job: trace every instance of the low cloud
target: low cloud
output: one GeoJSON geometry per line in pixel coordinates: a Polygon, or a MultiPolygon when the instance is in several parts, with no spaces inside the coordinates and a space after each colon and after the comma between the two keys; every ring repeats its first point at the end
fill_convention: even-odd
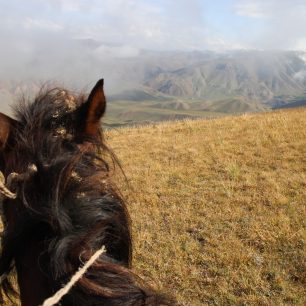
{"type": "Polygon", "coordinates": [[[235,5],[235,10],[238,15],[254,18],[264,18],[268,17],[265,11],[261,5],[257,2],[248,2],[250,1],[244,2],[241,1],[235,5]]]}
{"type": "Polygon", "coordinates": [[[92,52],[93,55],[98,59],[102,61],[106,59],[107,58],[131,58],[135,57],[139,55],[140,51],[138,48],[136,48],[129,46],[116,46],[100,45],[99,47],[95,48],[92,52]]]}
{"type": "Polygon", "coordinates": [[[306,37],[304,29],[306,28],[306,1],[296,0],[233,0],[228,8],[232,18],[243,18],[244,26],[236,26],[236,33],[231,33],[231,24],[225,19],[220,18],[223,25],[208,21],[213,17],[207,8],[215,6],[215,14],[219,14],[218,6],[207,0],[167,0],[163,1],[115,0],[28,0],[26,6],[19,0],[0,3],[0,79],[21,79],[29,78],[44,79],[56,79],[72,83],[86,83],[105,73],[109,78],[113,77],[121,59],[137,58],[143,49],[156,50],[203,50],[207,49],[219,51],[230,49],[244,49],[248,48],[267,49],[306,49],[306,37]],[[114,63],[115,69],[110,66],[114,63]]]}
{"type": "Polygon", "coordinates": [[[48,20],[40,19],[26,18],[23,23],[23,27],[27,30],[35,30],[37,29],[47,31],[57,32],[63,30],[63,26],[60,25],[54,22],[48,20]]]}
{"type": "Polygon", "coordinates": [[[213,45],[206,37],[207,32],[202,20],[200,8],[201,0],[191,0],[187,2],[182,0],[165,0],[163,4],[153,1],[119,0],[107,0],[103,1],[93,0],[48,0],[44,1],[34,0],[27,1],[27,6],[22,5],[22,1],[12,0],[8,3],[0,3],[0,37],[1,41],[0,58],[0,79],[10,79],[19,80],[32,78],[42,80],[54,79],[74,84],[86,84],[97,77],[106,74],[110,79],[114,78],[114,70],[119,69],[116,60],[127,58],[136,58],[143,49],[158,50],[184,50],[201,49],[203,45],[207,47],[215,47],[215,39],[213,45]],[[110,64],[112,60],[116,69],[111,69],[110,64]]]}
{"type": "Polygon", "coordinates": [[[306,24],[306,4],[304,0],[236,0],[234,8],[237,15],[243,16],[259,20],[258,30],[255,36],[248,39],[248,44],[256,48],[262,49],[305,50],[306,44],[305,45],[306,36],[305,32],[306,24]]]}

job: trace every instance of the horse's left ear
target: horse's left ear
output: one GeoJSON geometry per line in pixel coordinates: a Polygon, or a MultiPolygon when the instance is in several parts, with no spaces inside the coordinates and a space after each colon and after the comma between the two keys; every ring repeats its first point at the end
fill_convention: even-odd
{"type": "Polygon", "coordinates": [[[0,151],[1,151],[5,148],[7,141],[8,140],[12,129],[15,124],[15,120],[2,113],[0,113],[0,151]]]}
{"type": "Polygon", "coordinates": [[[98,135],[100,124],[100,120],[104,114],[106,109],[106,101],[103,88],[104,84],[104,80],[102,79],[97,82],[97,83],[92,90],[88,98],[87,102],[83,106],[82,114],[84,122],[82,134],[87,136],[94,137],[98,135]]]}

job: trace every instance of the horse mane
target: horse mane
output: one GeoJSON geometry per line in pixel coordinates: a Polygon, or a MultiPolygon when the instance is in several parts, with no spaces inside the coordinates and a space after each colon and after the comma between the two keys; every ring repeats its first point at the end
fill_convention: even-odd
{"type": "MultiPolygon", "coordinates": [[[[25,172],[30,162],[37,167],[37,172],[27,180],[20,182],[16,186],[20,201],[16,202],[7,199],[3,201],[4,227],[0,260],[0,275],[6,275],[11,272],[19,255],[29,242],[39,244],[44,251],[40,255],[40,268],[55,292],[62,287],[85,261],[98,249],[105,245],[106,252],[90,267],[88,271],[63,299],[60,305],[158,305],[163,304],[172,305],[173,301],[153,289],[131,271],[132,243],[130,232],[130,220],[126,205],[118,189],[111,179],[112,170],[117,161],[115,156],[105,143],[101,129],[97,138],[82,134],[82,127],[79,123],[84,111],[85,95],[75,95],[62,88],[53,88],[43,87],[32,103],[23,97],[14,109],[16,122],[13,133],[8,140],[6,151],[7,160],[0,159],[0,166],[6,178],[12,171],[19,173],[25,172]]],[[[9,278],[4,278],[1,284],[1,291],[11,298],[14,293],[9,278]]]]}

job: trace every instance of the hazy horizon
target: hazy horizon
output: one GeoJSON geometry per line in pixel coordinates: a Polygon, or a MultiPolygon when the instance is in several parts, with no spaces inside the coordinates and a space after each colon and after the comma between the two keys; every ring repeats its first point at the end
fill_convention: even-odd
{"type": "Polygon", "coordinates": [[[238,49],[277,50],[306,50],[306,33],[303,29],[306,25],[306,2],[299,0],[265,0],[223,0],[217,1],[181,0],[175,1],[145,0],[141,1],[131,0],[104,1],[92,0],[48,0],[44,1],[30,0],[25,3],[19,0],[0,3],[0,34],[2,47],[0,51],[0,78],[20,80],[30,78],[49,80],[70,81],[71,78],[86,86],[105,70],[107,78],[109,59],[136,58],[143,49],[159,51],[176,50],[180,51],[205,50],[221,51],[238,49]]]}

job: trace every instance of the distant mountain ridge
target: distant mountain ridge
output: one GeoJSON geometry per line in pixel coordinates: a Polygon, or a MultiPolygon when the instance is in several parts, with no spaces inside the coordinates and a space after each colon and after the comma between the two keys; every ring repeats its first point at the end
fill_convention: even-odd
{"type": "MultiPolygon", "coordinates": [[[[178,51],[157,52],[153,51],[141,51],[137,57],[125,58],[115,58],[102,62],[91,59],[90,65],[95,65],[95,74],[100,70],[96,67],[101,67],[99,75],[105,77],[106,91],[109,104],[114,105],[109,109],[115,111],[119,118],[128,116],[119,116],[119,112],[126,113],[126,108],[132,107],[138,109],[131,112],[129,120],[132,120],[132,114],[141,114],[149,108],[151,114],[158,109],[162,110],[185,111],[184,116],[196,111],[229,113],[254,112],[282,107],[292,107],[305,105],[306,97],[306,52],[294,51],[232,51],[220,53],[209,51],[182,52],[178,51]],[[125,111],[120,111],[122,106],[125,111]]],[[[13,81],[7,80],[0,80],[0,103],[2,110],[6,109],[6,105],[22,92],[38,92],[40,80],[13,81]]],[[[98,42],[89,43],[81,41],[89,48],[94,49],[100,47],[98,42]]],[[[89,73],[83,76],[85,86],[93,77],[89,73]]],[[[72,76],[68,83],[74,85],[73,81],[76,76],[72,76]]],[[[83,83],[79,78],[75,84],[83,83]]]]}
{"type": "Polygon", "coordinates": [[[304,95],[306,91],[306,65],[305,61],[299,52],[277,52],[273,53],[257,51],[251,51],[249,52],[239,52],[230,54],[222,55],[193,64],[177,70],[162,72],[149,80],[145,84],[149,87],[168,95],[179,97],[208,99],[217,100],[230,97],[241,96],[251,100],[260,101],[264,103],[268,102],[277,96],[304,95]]]}

